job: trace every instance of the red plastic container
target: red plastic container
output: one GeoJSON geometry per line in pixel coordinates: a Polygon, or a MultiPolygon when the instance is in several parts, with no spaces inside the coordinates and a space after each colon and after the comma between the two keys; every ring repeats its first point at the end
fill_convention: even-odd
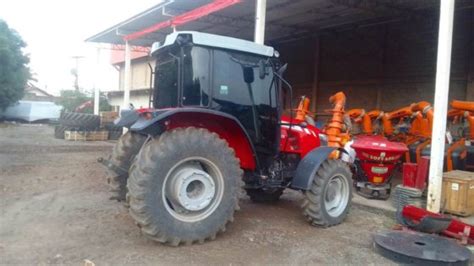
{"type": "Polygon", "coordinates": [[[351,146],[356,152],[356,157],[360,160],[361,166],[367,177],[369,182],[375,184],[383,184],[390,176],[394,168],[399,163],[401,156],[409,150],[406,145],[402,143],[388,141],[386,138],[379,136],[359,136],[351,146]]]}
{"type": "Polygon", "coordinates": [[[418,165],[415,163],[404,163],[403,166],[403,186],[414,188],[416,187],[416,183],[417,171],[418,165]]]}
{"type": "Polygon", "coordinates": [[[421,161],[418,163],[416,180],[415,183],[415,187],[423,191],[426,187],[427,179],[428,179],[429,169],[430,158],[428,157],[421,157],[421,161]]]}

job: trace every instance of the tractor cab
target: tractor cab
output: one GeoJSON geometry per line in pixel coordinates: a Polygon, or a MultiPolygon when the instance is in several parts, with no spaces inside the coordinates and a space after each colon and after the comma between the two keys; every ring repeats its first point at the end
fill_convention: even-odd
{"type": "Polygon", "coordinates": [[[264,153],[273,155],[276,151],[279,134],[279,120],[281,107],[279,103],[279,81],[273,74],[280,67],[277,57],[278,53],[270,47],[232,38],[196,32],[177,32],[168,36],[163,44],[155,44],[152,50],[152,56],[156,59],[156,63],[152,103],[155,109],[178,108],[182,109],[199,108],[207,109],[216,113],[224,113],[236,118],[248,134],[256,149],[264,153]]]}

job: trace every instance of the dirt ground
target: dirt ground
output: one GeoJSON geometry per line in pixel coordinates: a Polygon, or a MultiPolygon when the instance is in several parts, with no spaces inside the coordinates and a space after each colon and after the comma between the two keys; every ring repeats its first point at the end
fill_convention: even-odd
{"type": "Polygon", "coordinates": [[[372,233],[391,226],[394,222],[391,218],[354,205],[345,223],[329,229],[310,227],[301,214],[299,206],[302,195],[296,192],[286,192],[279,203],[272,205],[253,204],[248,198],[242,198],[241,209],[237,214],[234,223],[230,224],[226,233],[220,234],[216,240],[204,244],[174,248],[157,244],[141,236],[127,210],[122,204],[108,199],[105,169],[97,162],[97,158],[107,156],[115,142],[70,142],[53,138],[53,127],[44,125],[26,125],[0,124],[0,264],[82,264],[87,258],[98,265],[137,264],[321,264],[390,264],[391,262],[375,253],[372,247],[372,233]]]}

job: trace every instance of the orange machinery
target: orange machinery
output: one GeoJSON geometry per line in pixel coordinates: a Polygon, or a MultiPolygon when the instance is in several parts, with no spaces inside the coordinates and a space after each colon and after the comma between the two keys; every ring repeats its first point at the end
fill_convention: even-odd
{"type": "MultiPolygon", "coordinates": [[[[344,122],[344,118],[346,98],[345,94],[342,92],[338,92],[330,97],[329,100],[333,107],[333,108],[326,111],[332,113],[332,116],[325,127],[324,131],[328,138],[328,146],[342,148],[349,141],[351,137],[347,130],[344,122]]],[[[331,154],[331,158],[338,158],[341,153],[337,150],[331,154]]]]}
{"type": "Polygon", "coordinates": [[[474,102],[453,100],[451,103],[452,108],[459,111],[464,111],[463,115],[467,121],[469,125],[469,138],[474,141],[474,102]]]}
{"type": "MultiPolygon", "coordinates": [[[[433,121],[433,109],[430,103],[425,101],[421,101],[385,114],[382,119],[384,128],[384,134],[392,139],[397,140],[409,145],[413,159],[410,155],[410,151],[405,154],[405,161],[408,162],[412,161],[420,162],[424,150],[431,142],[431,137],[433,121]],[[396,132],[391,122],[396,119],[400,119],[399,123],[403,123],[404,118],[413,118],[408,133],[396,132]]],[[[455,168],[455,164],[453,162],[453,155],[455,151],[464,145],[464,140],[459,140],[448,146],[447,153],[447,170],[451,170],[455,168]]],[[[448,117],[454,116],[459,114],[459,112],[449,111],[448,117]]],[[[464,159],[466,153],[462,152],[459,155],[460,159],[464,159]]],[[[465,102],[461,106],[466,107],[465,102]]]]}
{"type": "Polygon", "coordinates": [[[366,112],[365,109],[352,109],[346,112],[346,113],[349,117],[352,120],[356,123],[362,125],[362,133],[368,135],[375,135],[379,133],[377,132],[373,132],[375,131],[373,127],[373,121],[378,120],[379,120],[383,117],[384,113],[383,111],[379,110],[373,110],[369,112],[366,112]]]}
{"type": "MultiPolygon", "coordinates": [[[[328,146],[340,148],[343,148],[346,143],[351,139],[351,137],[347,130],[344,120],[346,97],[343,92],[338,92],[330,97],[329,100],[333,107],[332,109],[325,111],[333,114],[332,115],[325,127],[323,131],[327,136],[328,146]]],[[[303,121],[307,121],[308,116],[312,118],[311,116],[312,114],[309,110],[310,103],[310,99],[306,96],[302,96],[298,106],[296,110],[295,119],[303,121]]],[[[337,150],[332,153],[330,157],[334,159],[340,157],[340,152],[337,150]]]]}
{"type": "Polygon", "coordinates": [[[300,100],[299,104],[296,110],[295,109],[296,113],[295,119],[303,121],[305,121],[307,115],[310,115],[311,113],[309,110],[310,103],[310,99],[308,97],[304,96],[302,96],[300,100]]]}
{"type": "MultiPolygon", "coordinates": [[[[347,127],[345,125],[344,118],[346,98],[345,94],[342,92],[338,92],[330,97],[329,100],[333,107],[332,109],[325,111],[333,114],[324,129],[324,133],[328,136],[328,146],[341,148],[351,139],[350,135],[347,131],[347,127]]],[[[296,111],[295,119],[306,121],[306,116],[312,114],[309,110],[310,102],[309,98],[302,96],[296,111]]]]}
{"type": "Polygon", "coordinates": [[[458,111],[463,113],[458,117],[464,117],[469,125],[469,134],[468,138],[470,139],[470,145],[466,146],[467,151],[466,158],[466,169],[470,170],[474,170],[474,147],[472,142],[474,141],[474,102],[470,101],[463,101],[453,100],[451,103],[451,107],[458,111]]]}
{"type": "Polygon", "coordinates": [[[369,115],[364,109],[352,109],[348,111],[347,110],[347,114],[355,123],[363,125],[362,126],[362,132],[365,134],[370,135],[373,133],[371,117],[369,115]]]}
{"type": "Polygon", "coordinates": [[[408,106],[401,108],[384,114],[382,118],[383,130],[385,136],[390,138],[396,140],[404,142],[406,138],[406,134],[404,134],[400,132],[396,132],[393,126],[392,121],[396,119],[400,119],[399,123],[401,123],[404,119],[405,118],[410,117],[414,114],[413,113],[411,106],[408,106]]]}
{"type": "MultiPolygon", "coordinates": [[[[420,162],[423,151],[431,142],[431,137],[433,125],[433,109],[430,103],[422,101],[411,105],[411,109],[416,115],[411,127],[410,134],[413,136],[407,140],[407,144],[412,144],[416,145],[416,162],[420,162]]],[[[456,156],[459,160],[463,160],[466,156],[465,140],[461,138],[455,142],[448,145],[446,156],[446,170],[450,171],[457,167],[454,162],[456,156]],[[460,153],[455,156],[456,150],[460,153]]],[[[451,109],[448,113],[449,118],[459,115],[459,112],[451,109]]],[[[406,156],[407,162],[411,157],[406,156]]]]}

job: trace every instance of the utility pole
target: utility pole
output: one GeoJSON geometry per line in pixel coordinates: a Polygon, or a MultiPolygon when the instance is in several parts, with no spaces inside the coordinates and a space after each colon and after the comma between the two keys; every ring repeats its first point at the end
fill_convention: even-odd
{"type": "Polygon", "coordinates": [[[71,70],[71,74],[75,77],[74,86],[75,90],[78,91],[80,90],[79,83],[79,60],[85,57],[83,56],[72,56],[72,57],[75,61],[75,68],[71,70]]]}

